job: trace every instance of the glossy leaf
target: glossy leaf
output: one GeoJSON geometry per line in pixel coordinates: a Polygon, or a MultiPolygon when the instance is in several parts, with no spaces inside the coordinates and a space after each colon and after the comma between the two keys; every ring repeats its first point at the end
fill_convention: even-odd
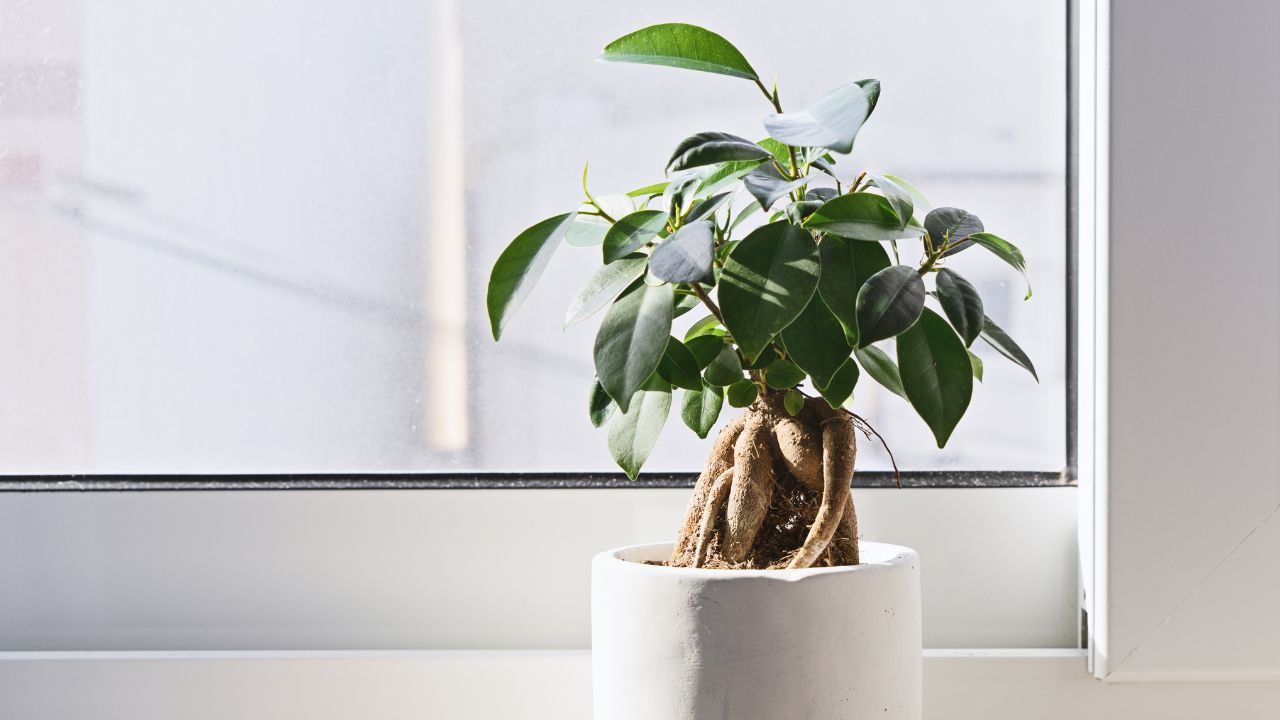
{"type": "Polygon", "coordinates": [[[969,350],[968,354],[971,366],[973,376],[980,382],[983,380],[984,366],[981,358],[969,350]]]}
{"type": "Polygon", "coordinates": [[[740,51],[722,36],[700,27],[681,23],[669,23],[647,27],[624,36],[608,44],[599,59],[606,62],[621,62],[658,65],[725,75],[757,81],[758,76],[740,51]]]}
{"type": "Polygon", "coordinates": [[[1005,357],[1011,361],[1027,370],[1038,381],[1038,376],[1031,360],[1018,344],[987,316],[984,320],[983,330],[979,337],[1005,357]]]}
{"type": "Polygon", "coordinates": [[[854,348],[859,344],[859,334],[857,320],[857,296],[860,289],[870,277],[891,265],[888,255],[879,243],[853,241],[834,236],[828,236],[820,244],[821,272],[818,291],[824,301],[843,327],[847,343],[854,348]]]}
{"type": "Polygon", "coordinates": [[[603,218],[579,213],[566,232],[564,239],[565,243],[574,247],[592,247],[600,245],[612,224],[603,218]]]}
{"type": "Polygon", "coordinates": [[[938,300],[946,316],[965,343],[966,347],[972,345],[982,331],[984,315],[982,301],[976,288],[961,276],[949,268],[944,268],[937,275],[935,280],[938,300]]]}
{"type": "Polygon", "coordinates": [[[840,195],[834,188],[826,187],[819,187],[817,188],[811,188],[807,189],[804,198],[807,201],[818,201],[824,203],[840,195]]]}
{"type": "Polygon", "coordinates": [[[761,210],[759,203],[751,203],[744,207],[733,220],[730,226],[730,231],[734,230],[744,221],[761,210]]]}
{"type": "Polygon", "coordinates": [[[724,344],[715,357],[705,369],[704,376],[707,383],[718,386],[728,386],[743,379],[743,370],[740,358],[732,346],[724,344]]]}
{"type": "Polygon", "coordinates": [[[698,390],[687,390],[683,392],[681,413],[682,421],[702,439],[706,438],[718,419],[722,409],[724,400],[724,392],[721,388],[713,386],[704,386],[698,390]]]}
{"type": "Polygon", "coordinates": [[[684,336],[684,340],[687,344],[694,338],[699,336],[708,334],[720,336],[727,333],[721,326],[718,318],[713,315],[708,314],[692,324],[684,336]]]}
{"type": "Polygon", "coordinates": [[[669,216],[674,218],[686,216],[698,194],[704,174],[700,168],[682,172],[672,176],[671,181],[663,194],[663,207],[669,216]]]}
{"type": "Polygon", "coordinates": [[[519,234],[497,259],[492,269],[487,290],[487,308],[494,340],[499,340],[507,323],[531,291],[533,286],[544,271],[564,235],[576,217],[577,213],[566,213],[540,222],[519,234]]]}
{"type": "Polygon", "coordinates": [[[701,370],[694,355],[686,346],[674,337],[670,337],[656,371],[658,375],[672,385],[683,389],[696,390],[702,388],[701,370]]]}
{"type": "Polygon", "coordinates": [[[803,410],[805,395],[797,390],[791,390],[784,395],[783,402],[785,410],[793,417],[798,415],[803,410]]]}
{"type": "Polygon", "coordinates": [[[743,178],[743,185],[764,210],[768,211],[777,200],[785,196],[792,191],[804,186],[813,180],[814,176],[805,176],[795,180],[789,180],[783,177],[772,163],[767,163],[761,165],[743,178]]]}
{"type": "Polygon", "coordinates": [[[914,214],[918,216],[925,214],[932,209],[932,205],[923,193],[911,183],[903,178],[892,174],[884,174],[882,177],[894,183],[907,192],[912,199],[914,214]]]}
{"type": "Polygon", "coordinates": [[[689,294],[678,294],[675,299],[673,317],[678,318],[682,316],[700,305],[700,302],[697,297],[689,294]]]}
{"type": "Polygon", "coordinates": [[[904,227],[900,223],[898,213],[885,197],[872,193],[860,192],[840,196],[827,202],[805,220],[805,227],[813,230],[856,240],[871,241],[883,241],[920,236],[925,231],[913,222],[904,227]]]}
{"type": "Polygon", "coordinates": [[[593,384],[589,400],[589,415],[592,426],[597,428],[602,427],[614,413],[616,407],[597,379],[593,384]]]}
{"type": "Polygon", "coordinates": [[[925,287],[922,279],[915,269],[904,265],[897,265],[878,272],[866,281],[858,293],[856,314],[859,331],[859,345],[864,347],[876,341],[896,336],[911,327],[921,315],[926,296],[925,287]]]}
{"type": "Polygon", "coordinates": [[[797,225],[802,225],[804,220],[819,208],[824,203],[821,201],[815,201],[804,200],[797,202],[793,202],[786,206],[785,210],[788,221],[797,225]]]}
{"type": "Polygon", "coordinates": [[[646,257],[637,255],[623,258],[607,264],[598,269],[579,292],[566,312],[564,323],[566,327],[589,317],[609,304],[624,290],[643,275],[647,261],[646,257]]]}
{"type": "Polygon", "coordinates": [[[896,364],[886,353],[874,346],[869,346],[864,348],[855,349],[854,354],[859,364],[875,381],[897,395],[907,400],[907,397],[903,389],[899,370],[896,364]]]}
{"type": "Polygon", "coordinates": [[[737,408],[743,408],[749,406],[757,399],[759,390],[755,384],[749,380],[741,380],[729,386],[726,390],[726,398],[731,406],[737,408]]]}
{"type": "Polygon", "coordinates": [[[671,285],[652,286],[641,282],[620,297],[607,312],[596,337],[594,348],[594,358],[597,374],[603,387],[625,413],[631,397],[653,373],[664,354],[672,322],[674,293],[671,285]]]}
{"type": "Polygon", "coordinates": [[[614,262],[639,249],[656,238],[666,225],[666,214],[658,210],[640,210],[620,218],[607,232],[603,242],[603,259],[606,264],[614,262]]]}
{"type": "Polygon", "coordinates": [[[693,355],[700,371],[706,369],[716,358],[726,346],[723,339],[714,335],[698,335],[686,340],[685,345],[693,355]]]}
{"type": "Polygon", "coordinates": [[[710,220],[712,215],[729,201],[732,196],[731,192],[724,192],[707,198],[695,204],[685,218],[684,223],[688,224],[704,218],[710,220]]]}
{"type": "Polygon", "coordinates": [[[914,202],[909,192],[896,182],[884,176],[872,174],[868,174],[868,179],[870,183],[879,188],[897,214],[902,228],[912,221],[914,210],[914,202]]]}
{"type": "Polygon", "coordinates": [[[694,197],[703,197],[711,195],[731,186],[736,183],[760,165],[763,160],[748,160],[723,163],[711,168],[705,168],[710,171],[699,177],[694,193],[694,197]]]}
{"type": "Polygon", "coordinates": [[[805,106],[802,110],[766,116],[764,124],[769,136],[787,145],[799,147],[826,147],[842,153],[850,152],[858,132],[874,108],[879,94],[879,82],[875,80],[863,80],[857,82],[844,84],[805,106]]]}
{"type": "Polygon", "coordinates": [[[827,403],[833,408],[840,408],[851,398],[860,375],[858,364],[852,358],[848,358],[833,375],[826,386],[819,386],[817,389],[827,403]]]}
{"type": "Polygon", "coordinates": [[[980,232],[969,236],[970,241],[984,247],[1020,272],[1027,281],[1028,286],[1025,299],[1029,299],[1033,295],[1028,275],[1026,262],[1020,250],[1011,243],[990,233],[980,232]]]}
{"type": "Polygon", "coordinates": [[[980,219],[964,210],[951,207],[942,207],[931,211],[925,216],[924,225],[934,249],[943,247],[946,243],[959,243],[942,253],[944,257],[952,255],[966,248],[971,244],[965,239],[975,233],[982,232],[984,228],[980,219]]]}
{"type": "Polygon", "coordinates": [[[682,140],[673,153],[666,167],[668,173],[714,164],[735,161],[764,160],[771,157],[770,152],[751,141],[728,133],[710,131],[698,133],[682,140]]]}
{"type": "Polygon", "coordinates": [[[649,263],[650,272],[656,277],[667,282],[680,283],[706,282],[711,279],[713,255],[713,230],[710,222],[703,220],[681,226],[677,231],[660,243],[650,256],[649,263]]]}
{"type": "Polygon", "coordinates": [[[916,324],[897,338],[898,361],[903,388],[909,401],[933,432],[939,448],[944,446],[967,409],[972,395],[973,375],[968,353],[961,340],[943,318],[927,308],[916,324]]]}
{"type": "Polygon", "coordinates": [[[656,183],[632,190],[626,193],[627,196],[633,198],[644,198],[661,195],[669,184],[669,181],[661,181],[656,183]]]}
{"type": "Polygon", "coordinates": [[[672,402],[672,391],[668,384],[655,376],[630,397],[625,411],[616,415],[609,424],[608,443],[613,459],[631,480],[635,479],[654,447],[669,415],[672,402]]]}
{"type": "Polygon", "coordinates": [[[778,332],[788,325],[803,310],[816,289],[819,272],[818,248],[810,233],[787,222],[775,222],[756,229],[740,242],[726,260],[720,278],[718,294],[725,324],[748,360],[755,358],[778,332]]]}
{"type": "Polygon", "coordinates": [[[802,369],[793,363],[783,360],[776,360],[764,369],[764,381],[771,388],[779,390],[791,388],[803,381],[807,375],[802,369]]]}
{"type": "Polygon", "coordinates": [[[758,356],[751,361],[744,364],[744,368],[748,370],[753,370],[762,369],[767,367],[780,357],[770,344],[758,356]]]}
{"type": "Polygon", "coordinates": [[[829,383],[834,375],[849,357],[851,350],[840,322],[828,307],[819,294],[815,293],[802,313],[781,332],[780,336],[790,359],[812,378],[816,386],[821,387],[829,383]]]}

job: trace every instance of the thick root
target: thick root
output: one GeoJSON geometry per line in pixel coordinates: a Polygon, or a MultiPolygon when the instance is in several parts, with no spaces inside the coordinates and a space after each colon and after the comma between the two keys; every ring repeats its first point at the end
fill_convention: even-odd
{"type": "Polygon", "coordinates": [[[726,511],[726,525],[722,550],[725,559],[732,563],[740,563],[745,560],[752,549],[770,506],[775,486],[772,453],[769,440],[769,427],[763,415],[753,413],[748,418],[734,448],[733,478],[726,511]]]}
{"type": "Polygon", "coordinates": [[[670,561],[672,565],[683,566],[692,565],[692,555],[698,536],[704,508],[707,504],[709,495],[715,482],[720,475],[733,466],[735,444],[745,424],[746,416],[742,415],[735,418],[724,427],[715,440],[705,466],[695,486],[694,491],[687,508],[683,523],[679,531],[670,561]]]}
{"type": "Polygon", "coordinates": [[[855,565],[860,564],[860,556],[858,542],[858,528],[856,510],[850,492],[841,516],[839,527],[832,544],[832,550],[839,556],[834,564],[855,565]]]}
{"type": "Polygon", "coordinates": [[[819,437],[808,429],[798,418],[784,417],[778,421],[774,428],[780,457],[784,462],[788,470],[799,482],[812,491],[821,492],[823,488],[822,451],[819,437]]]}
{"type": "Polygon", "coordinates": [[[729,495],[733,477],[733,469],[729,468],[723,471],[712,483],[707,496],[707,502],[701,513],[701,520],[697,531],[696,544],[693,551],[692,567],[702,567],[707,561],[707,552],[721,509],[729,495]]]}
{"type": "Polygon", "coordinates": [[[850,483],[856,457],[856,442],[852,419],[846,415],[830,412],[822,419],[823,489],[821,503],[814,521],[802,546],[787,567],[794,569],[810,567],[822,556],[837,533],[850,495],[850,483]]]}

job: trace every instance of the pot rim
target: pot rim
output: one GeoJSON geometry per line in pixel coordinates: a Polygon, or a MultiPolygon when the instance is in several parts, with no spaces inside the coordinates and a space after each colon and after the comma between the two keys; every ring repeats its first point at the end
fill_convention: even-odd
{"type": "Polygon", "coordinates": [[[669,577],[685,577],[712,580],[726,580],[752,578],[765,578],[788,581],[794,581],[821,575],[874,574],[904,569],[918,563],[918,554],[912,548],[888,543],[859,540],[859,549],[865,560],[857,566],[815,567],[800,569],[727,569],[681,568],[650,564],[625,557],[623,555],[654,554],[661,550],[660,557],[668,557],[675,543],[670,541],[629,545],[597,553],[593,562],[607,564],[629,572],[647,573],[669,577]]]}

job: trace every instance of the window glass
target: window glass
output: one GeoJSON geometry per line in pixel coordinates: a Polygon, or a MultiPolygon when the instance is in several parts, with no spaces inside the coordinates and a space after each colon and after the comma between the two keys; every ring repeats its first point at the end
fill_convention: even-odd
{"type": "MultiPolygon", "coordinates": [[[[1054,2],[922,0],[908,4],[816,0],[804,6],[806,21],[787,30],[737,1],[622,6],[585,0],[527,4],[488,0],[159,3],[148,0],[44,0],[0,5],[0,471],[15,473],[612,470],[604,436],[586,420],[595,320],[561,330],[564,309],[597,262],[597,252],[564,246],[499,345],[489,337],[483,299],[491,261],[520,229],[578,206],[581,165],[590,159],[592,191],[602,196],[657,181],[672,147],[690,133],[714,129],[757,138],[769,107],[751,83],[723,76],[592,62],[606,41],[647,24],[676,20],[701,24],[729,37],[765,77],[777,76],[784,105],[795,107],[843,81],[873,77],[883,81],[882,101],[840,169],[846,177],[866,168],[908,177],[937,205],[963,206],[1026,252],[1036,293],[1024,304],[1021,278],[980,250],[961,254],[952,265],[980,286],[988,311],[1033,356],[1040,383],[978,342],[987,370],[967,416],[942,452],[906,403],[862,378],[857,406],[891,444],[903,469],[1060,469],[1065,446],[1065,8],[1054,2]]],[[[707,448],[673,414],[648,470],[696,470],[707,448]]],[[[860,467],[886,468],[886,455],[864,442],[860,467]]]]}

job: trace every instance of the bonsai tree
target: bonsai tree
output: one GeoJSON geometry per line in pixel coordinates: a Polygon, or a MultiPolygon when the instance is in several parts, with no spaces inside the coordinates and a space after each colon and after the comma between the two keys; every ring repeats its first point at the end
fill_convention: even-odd
{"type": "Polygon", "coordinates": [[[979,247],[1027,275],[1020,249],[986,230],[977,216],[953,207],[934,208],[903,178],[866,171],[842,180],[832,154],[848,154],[878,102],[882,86],[872,79],[844,83],[799,110],[784,111],[776,84],[770,90],[740,52],[723,37],[693,25],[665,24],[645,28],[609,43],[601,61],[653,64],[723,75],[753,83],[774,110],[762,120],[767,137],[757,142],[723,132],[700,132],[680,141],[665,166],[666,179],[622,194],[594,197],[583,172],[581,208],[539,222],[518,235],[494,263],[486,303],[496,341],[562,242],[600,254],[601,264],[572,303],[564,320],[570,325],[605,310],[593,348],[596,377],[587,408],[593,426],[608,426],[608,445],[617,463],[633,480],[649,455],[671,410],[674,389],[681,389],[681,420],[701,438],[706,438],[725,405],[746,409],[720,430],[699,478],[668,564],[675,566],[768,568],[858,564],[857,519],[850,493],[858,432],[875,432],[848,407],[863,373],[912,405],[942,448],[966,411],[982,363],[968,348],[979,338],[1035,376],[1030,358],[988,317],[976,287],[946,265],[949,257],[979,247]],[[697,309],[704,313],[680,339],[671,335],[673,319],[697,309]],[[890,341],[896,346],[896,360],[880,346],[890,341]]]}

